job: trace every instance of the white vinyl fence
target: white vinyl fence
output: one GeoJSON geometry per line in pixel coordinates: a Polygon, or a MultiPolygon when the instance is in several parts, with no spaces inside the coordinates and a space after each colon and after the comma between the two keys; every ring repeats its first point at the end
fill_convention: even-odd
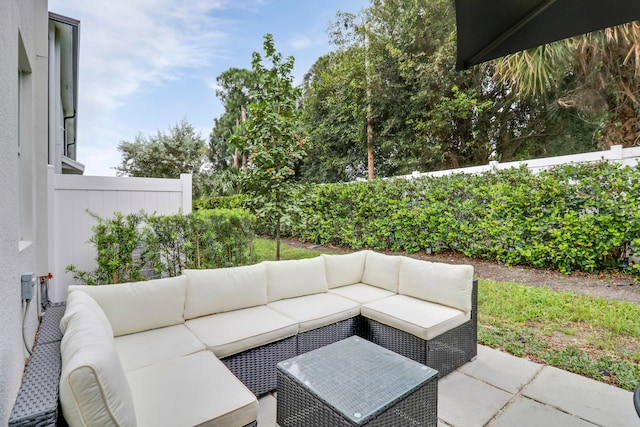
{"type": "Polygon", "coordinates": [[[163,215],[174,214],[179,212],[190,213],[192,208],[192,178],[190,174],[181,175],[180,179],[167,179],[65,175],[55,174],[51,168],[48,177],[49,187],[49,246],[49,265],[53,267],[53,278],[49,284],[49,297],[52,302],[66,301],[67,286],[74,283],[71,273],[64,271],[68,265],[73,264],[80,270],[89,271],[95,269],[95,248],[88,242],[92,234],[92,227],[97,222],[87,213],[87,209],[101,217],[111,217],[116,211],[125,214],[143,211],[163,215]]]}
{"type": "Polygon", "coordinates": [[[401,177],[408,179],[426,176],[442,176],[457,173],[479,173],[496,169],[506,169],[514,167],[517,168],[524,164],[530,169],[537,172],[555,166],[564,164],[596,162],[604,160],[617,162],[623,165],[635,165],[640,158],[640,147],[623,148],[621,145],[611,146],[610,150],[571,155],[543,158],[512,162],[500,163],[496,161],[491,162],[487,165],[422,173],[416,172],[401,177]]]}

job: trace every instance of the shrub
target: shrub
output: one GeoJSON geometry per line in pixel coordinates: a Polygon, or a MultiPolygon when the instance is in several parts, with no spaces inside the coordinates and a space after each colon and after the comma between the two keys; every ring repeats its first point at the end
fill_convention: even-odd
{"type": "MultiPolygon", "coordinates": [[[[399,179],[337,184],[316,185],[307,189],[303,218],[290,232],[298,237],[319,244],[331,244],[349,247],[412,252],[423,250],[439,251],[447,249],[461,252],[468,256],[488,259],[511,265],[518,264],[557,269],[565,273],[576,270],[594,272],[616,267],[627,245],[640,247],[640,167],[622,166],[616,163],[599,162],[592,164],[565,165],[535,174],[525,167],[493,171],[475,175],[457,174],[441,177],[427,177],[411,180],[399,179]]],[[[640,272],[638,264],[631,267],[632,272],[640,272]]]]}
{"type": "Polygon", "coordinates": [[[212,196],[203,198],[193,201],[193,207],[194,211],[209,209],[243,209],[247,196],[240,194],[227,196],[212,196]]]}
{"type": "Polygon", "coordinates": [[[145,218],[143,213],[134,213],[125,216],[117,211],[111,219],[104,219],[93,213],[87,211],[89,215],[96,219],[97,223],[92,229],[94,233],[89,242],[95,246],[97,251],[96,260],[98,266],[94,271],[88,272],[81,271],[72,265],[67,266],[67,270],[73,273],[73,278],[89,285],[112,283],[117,283],[140,280],[143,278],[142,272],[145,267],[148,251],[144,250],[144,236],[139,230],[145,218]]]}
{"type": "Polygon", "coordinates": [[[71,264],[67,270],[72,272],[75,279],[89,285],[108,284],[142,280],[151,277],[166,277],[179,275],[186,268],[212,268],[239,265],[255,262],[255,256],[253,246],[255,217],[247,211],[240,209],[213,209],[211,210],[200,210],[188,215],[179,214],[166,216],[149,215],[142,212],[125,215],[116,212],[113,217],[106,219],[90,213],[99,222],[93,228],[94,233],[90,240],[97,249],[96,261],[98,266],[95,270],[87,272],[81,271],[71,264]]]}

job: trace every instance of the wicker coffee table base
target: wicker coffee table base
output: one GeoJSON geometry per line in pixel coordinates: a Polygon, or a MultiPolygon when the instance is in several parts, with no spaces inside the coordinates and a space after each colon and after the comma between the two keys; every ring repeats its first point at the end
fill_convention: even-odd
{"type": "Polygon", "coordinates": [[[355,424],[343,417],[296,381],[279,371],[278,373],[277,422],[280,427],[345,426],[388,427],[405,427],[409,426],[422,427],[437,427],[437,376],[402,399],[386,407],[380,409],[376,416],[363,424],[355,424]]]}

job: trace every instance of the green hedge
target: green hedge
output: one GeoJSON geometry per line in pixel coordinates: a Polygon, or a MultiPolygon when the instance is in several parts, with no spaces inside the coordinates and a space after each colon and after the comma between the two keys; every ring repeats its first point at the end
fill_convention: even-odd
{"type": "Polygon", "coordinates": [[[238,195],[226,196],[211,196],[198,199],[193,201],[193,207],[194,211],[209,209],[240,209],[244,208],[246,196],[242,194],[236,194],[238,195]]]}
{"type": "Polygon", "coordinates": [[[75,279],[90,285],[108,284],[142,280],[146,278],[175,276],[181,274],[183,269],[213,268],[249,264],[256,261],[253,245],[256,218],[244,209],[203,209],[187,215],[180,214],[165,216],[150,215],[142,212],[126,215],[116,212],[112,218],[104,218],[91,214],[97,221],[90,242],[96,247],[97,253],[96,261],[98,266],[95,270],[87,272],[78,270],[73,264],[66,269],[72,272],[75,279]]]}
{"type": "Polygon", "coordinates": [[[567,165],[534,174],[525,167],[477,174],[457,174],[441,177],[427,177],[410,180],[399,179],[343,184],[331,184],[309,187],[299,196],[305,198],[305,216],[291,232],[302,239],[321,244],[331,244],[350,247],[412,252],[431,250],[435,252],[447,249],[461,252],[468,256],[488,259],[511,265],[517,264],[556,269],[568,273],[575,270],[593,272],[616,267],[627,243],[640,248],[640,167],[624,167],[614,163],[601,162],[596,164],[567,165]]]}

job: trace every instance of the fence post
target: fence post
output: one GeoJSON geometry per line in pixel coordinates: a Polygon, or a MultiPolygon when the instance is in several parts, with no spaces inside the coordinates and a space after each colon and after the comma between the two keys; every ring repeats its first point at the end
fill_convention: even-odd
{"type": "Polygon", "coordinates": [[[611,160],[615,160],[620,163],[623,159],[623,146],[621,145],[614,145],[610,147],[610,158],[611,160]]]}
{"type": "Polygon", "coordinates": [[[192,212],[192,174],[181,174],[180,176],[182,200],[181,207],[183,214],[188,214],[192,212]]]}

